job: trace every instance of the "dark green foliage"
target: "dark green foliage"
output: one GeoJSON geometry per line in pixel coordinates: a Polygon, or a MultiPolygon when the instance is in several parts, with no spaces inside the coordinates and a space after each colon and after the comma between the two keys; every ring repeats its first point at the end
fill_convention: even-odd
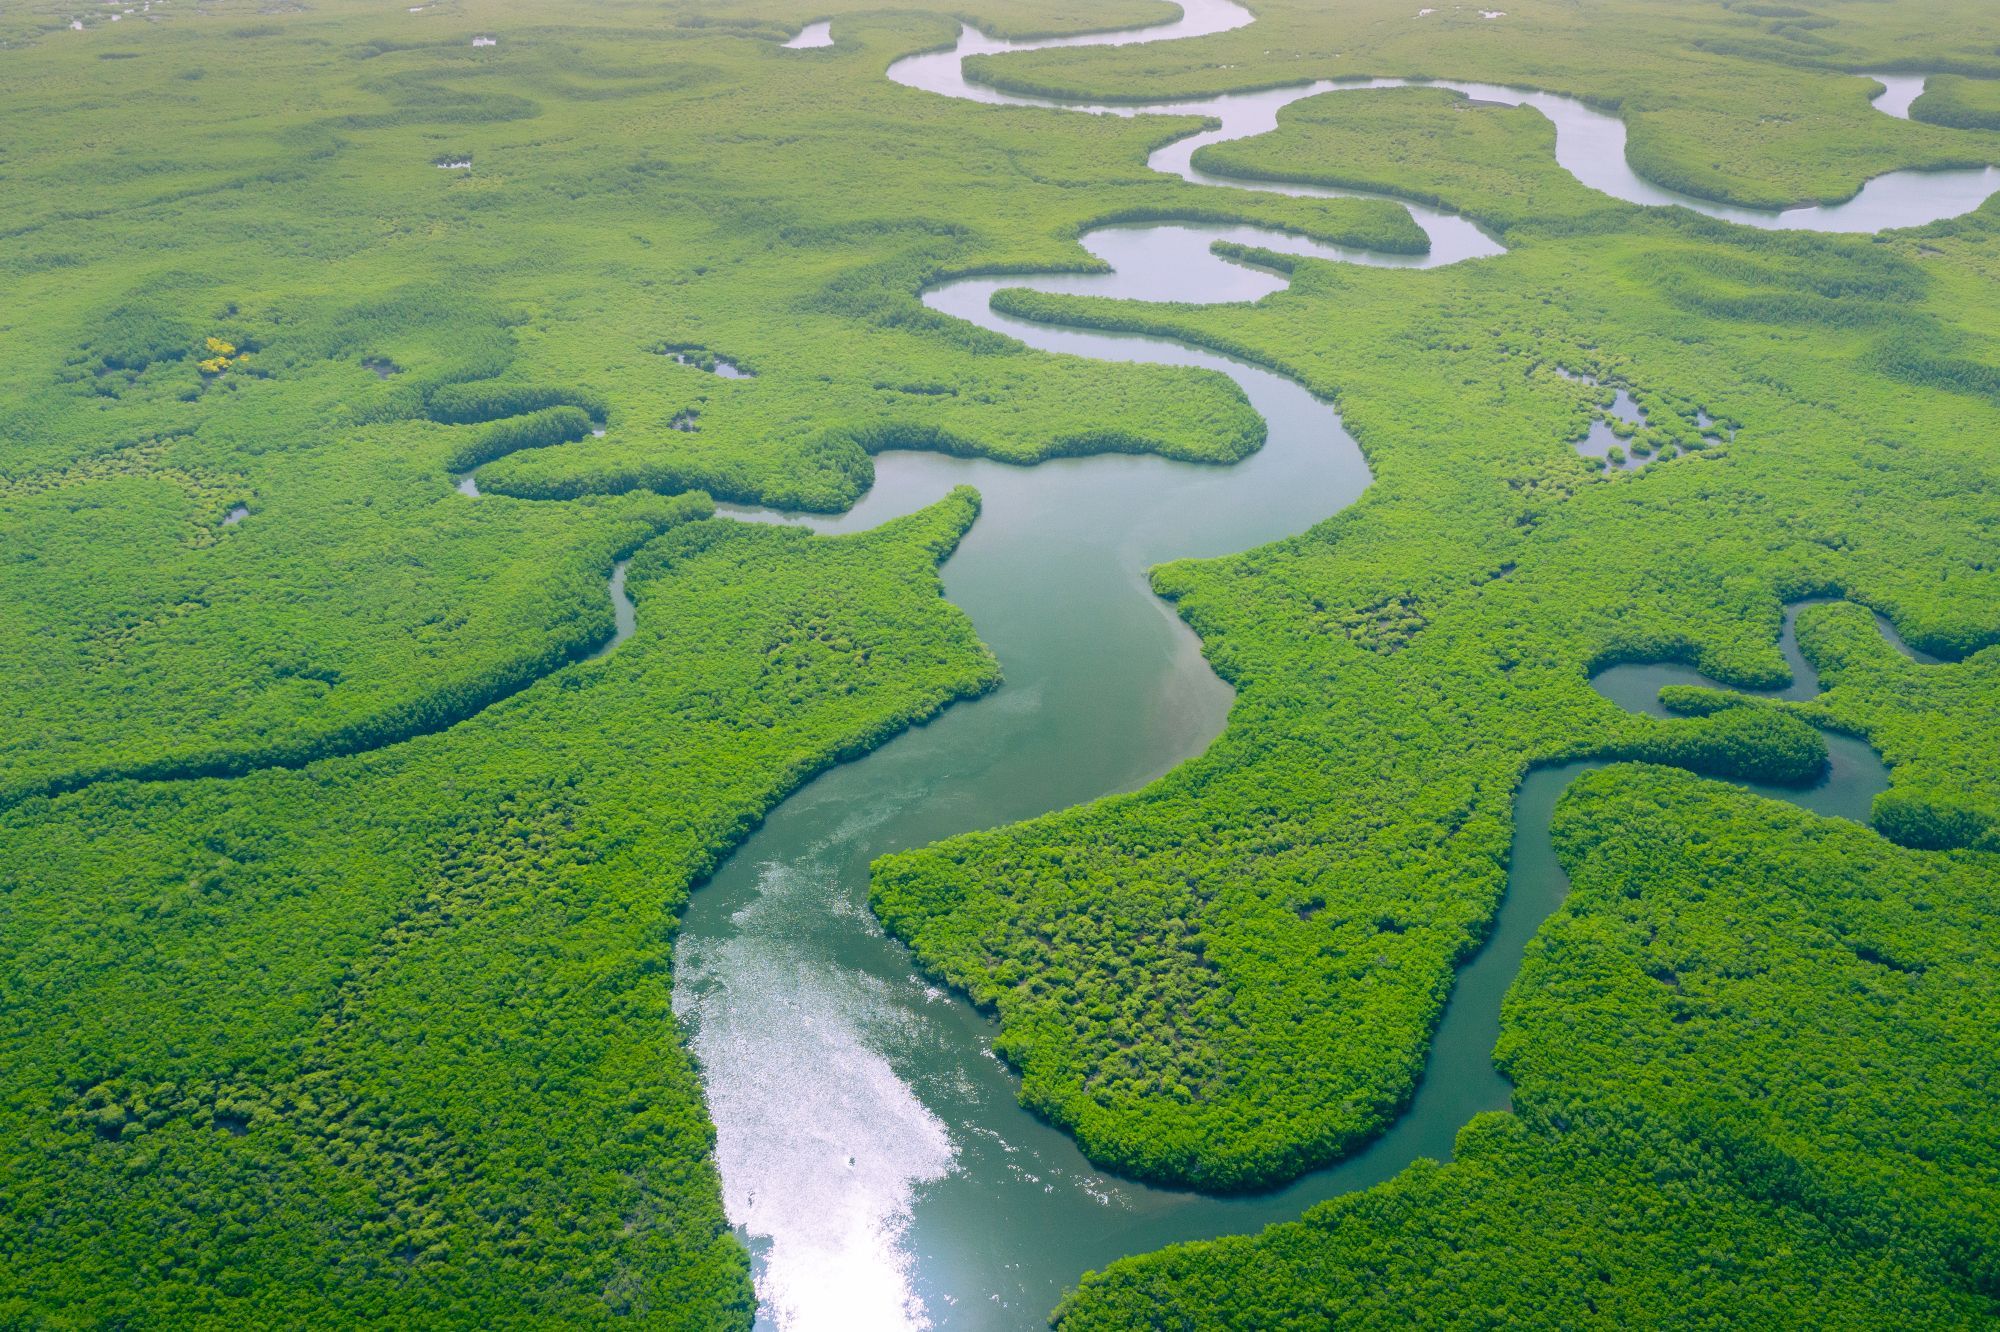
{"type": "Polygon", "coordinates": [[[347,115],[323,122],[322,128],[347,131],[383,129],[412,125],[458,125],[492,123],[532,118],[543,109],[531,99],[503,93],[478,93],[445,88],[430,89],[392,90],[397,109],[391,112],[347,115]]]}
{"type": "Polygon", "coordinates": [[[1966,353],[1968,340],[1962,333],[1931,320],[1909,320],[1876,343],[1873,362],[1883,373],[1907,383],[1985,398],[2000,403],[2000,366],[1966,353]]]}
{"type": "MultiPolygon", "coordinates": [[[[1761,237],[1752,245],[1678,247],[1657,256],[1651,278],[1667,298],[1684,308],[1718,318],[1786,326],[1859,327],[1912,319],[1908,306],[1925,292],[1922,271],[1898,254],[1794,233],[1761,237]]],[[[1689,228],[1716,237],[1715,225],[1704,222],[1689,228]]]]}
{"type": "Polygon", "coordinates": [[[1671,712],[1686,716],[1706,716],[1743,705],[1743,697],[1730,692],[1701,686],[1669,685],[1660,689],[1658,697],[1661,705],[1671,712]]]}
{"type": "Polygon", "coordinates": [[[714,521],[681,526],[634,558],[628,584],[640,608],[637,634],[604,660],[575,664],[449,731],[364,755],[221,782],[109,783],[0,814],[0,1059],[8,1207],[0,1212],[0,1305],[12,1317],[87,1325],[637,1325],[686,1329],[749,1326],[747,1259],[721,1218],[701,1095],[669,1014],[669,940],[688,891],[776,800],[815,772],[994,682],[995,664],[939,593],[934,569],[972,520],[977,501],[964,492],[874,533],[837,541],[714,521]]]}
{"type": "Polygon", "coordinates": [[[455,424],[486,422],[504,418],[545,412],[565,406],[592,419],[603,420],[608,410],[601,395],[556,386],[478,382],[443,384],[426,395],[425,408],[433,420],[455,424]]]}
{"type": "Polygon", "coordinates": [[[1990,810],[1967,803],[1950,791],[1898,790],[1878,795],[1873,812],[1874,822],[1884,835],[1903,845],[1921,849],[1943,849],[1969,847],[2000,852],[2000,824],[1990,810]]]}
{"type": "Polygon", "coordinates": [[[1828,757],[1824,741],[1813,727],[1794,716],[1764,707],[1744,706],[1714,710],[1705,721],[1662,725],[1629,747],[1628,756],[1722,778],[1791,786],[1808,785],[1824,773],[1828,757]]]}
{"type": "Polygon", "coordinates": [[[142,372],[155,362],[185,360],[200,346],[201,339],[193,324],[174,313],[158,308],[124,306],[107,313],[81,349],[97,372],[119,371],[142,372]]]}
{"type": "Polygon", "coordinates": [[[1500,1059],[1517,1084],[1515,1117],[1484,1115],[1461,1132],[1452,1164],[1420,1163],[1383,1187],[1318,1206],[1300,1223],[1124,1262],[1088,1279],[1057,1317],[1060,1328],[1318,1328],[1335,1309],[1343,1327],[1877,1326],[1887,1310],[1897,1326],[1979,1327],[1996,1316],[1996,1193],[1991,1168],[2000,1122],[1983,1088],[2000,1069],[1989,1033],[2000,1012],[1991,921],[2000,887],[1991,858],[1940,860],[1894,849],[1869,833],[1658,770],[1611,770],[1582,779],[1557,809],[1557,844],[1575,880],[1569,902],[1542,930],[1507,1001],[1500,1059]]]}
{"type": "Polygon", "coordinates": [[[526,415],[498,421],[488,426],[451,455],[446,464],[454,472],[470,471],[489,461],[523,449],[541,448],[582,439],[590,435],[593,425],[592,417],[580,408],[566,405],[541,409],[526,415]]]}

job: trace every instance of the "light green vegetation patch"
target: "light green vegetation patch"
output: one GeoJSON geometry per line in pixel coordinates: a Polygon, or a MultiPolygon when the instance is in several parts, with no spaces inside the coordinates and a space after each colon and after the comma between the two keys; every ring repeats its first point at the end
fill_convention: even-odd
{"type": "Polygon", "coordinates": [[[1447,208],[1500,233],[1527,219],[1587,228],[1606,211],[1625,211],[1628,206],[1584,187],[1556,163],[1554,126],[1535,109],[1475,102],[1443,89],[1399,88],[1358,92],[1336,92],[1298,102],[1281,111],[1278,132],[1205,147],[1194,156],[1198,168],[1232,177],[1346,187],[1385,192],[1447,208]]]}
{"type": "Polygon", "coordinates": [[[362,747],[463,716],[608,637],[611,619],[602,581],[610,561],[660,529],[678,510],[657,497],[636,496],[560,511],[513,504],[472,504],[450,492],[439,468],[481,429],[382,419],[424,412],[419,371],[380,381],[359,361],[387,343],[415,365],[443,354],[443,329],[417,334],[427,320],[460,323],[450,373],[464,373],[469,350],[492,366],[507,364],[513,341],[489,309],[433,291],[329,312],[316,336],[288,337],[222,302],[179,316],[164,295],[128,301],[93,315],[74,349],[4,412],[11,427],[0,504],[15,557],[0,563],[0,593],[14,610],[0,648],[7,725],[0,729],[0,800],[114,773],[227,771],[362,747]],[[240,353],[219,375],[198,369],[212,336],[240,353]]]}
{"type": "Polygon", "coordinates": [[[1556,845],[1575,879],[1570,899],[1535,940],[1506,1007],[1500,1058],[1516,1085],[1515,1116],[1483,1115],[1462,1132],[1452,1164],[1421,1164],[1376,1190],[1321,1204],[1299,1223],[1123,1262],[1087,1280],[1057,1321],[1066,1330],[1137,1327],[1322,1328],[1331,1309],[1351,1326],[1876,1326],[1887,1309],[1900,1326],[1977,1327],[1992,1320],[1999,1124],[1985,1088],[1996,1074],[1993,913],[2000,884],[1990,858],[1913,854],[1858,829],[1661,770],[1623,768],[1583,778],[1557,808],[1556,845]]]}
{"type": "Polygon", "coordinates": [[[1959,129],[2000,130],[2000,78],[1971,79],[1951,74],[1937,74],[1927,80],[1923,93],[1911,104],[1912,118],[1930,123],[1959,129]]]}
{"type": "Polygon", "coordinates": [[[816,771],[993,682],[997,666],[938,592],[934,567],[972,520],[977,502],[963,492],[874,533],[836,540],[709,520],[676,527],[631,564],[638,632],[604,660],[572,665],[448,732],[363,755],[227,781],[101,784],[75,796],[30,799],[0,817],[0,1035],[8,1205],[0,1217],[0,1322],[71,1325],[523,1325],[748,1326],[747,1258],[722,1219],[701,1092],[669,1014],[669,940],[691,885],[782,796],[816,771]]]}

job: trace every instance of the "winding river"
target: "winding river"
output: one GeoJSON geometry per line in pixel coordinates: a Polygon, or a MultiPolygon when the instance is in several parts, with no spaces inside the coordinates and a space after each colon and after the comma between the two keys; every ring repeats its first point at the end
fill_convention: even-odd
{"type": "MultiPolygon", "coordinates": [[[[1474,100],[1534,107],[1556,126],[1556,162],[1586,187],[1637,205],[1676,205],[1719,219],[1761,228],[1860,233],[1920,225],[1969,212],[2000,188],[2000,167],[1890,172],[1867,180],[1853,198],[1838,203],[1774,210],[1747,208],[1683,194],[1645,180],[1631,168],[1626,158],[1627,130],[1622,120],[1562,94],[1476,82],[1387,78],[1317,81],[1261,91],[1161,103],[1077,103],[1014,95],[970,81],[963,70],[963,57],[1074,46],[1123,44],[1205,35],[1245,26],[1254,17],[1233,0],[1184,0],[1183,18],[1163,27],[1021,42],[1003,42],[965,26],[956,47],[900,60],[887,70],[891,81],[951,97],[997,105],[1034,106],[1124,116],[1148,114],[1212,117],[1220,127],[1190,135],[1158,149],[1148,161],[1152,168],[1196,183],[1312,197],[1380,197],[1361,191],[1250,180],[1209,174],[1193,168],[1191,158],[1206,145],[1271,132],[1282,108],[1302,99],[1329,93],[1416,86],[1452,89],[1474,100]]],[[[1461,258],[1489,252],[1464,234],[1473,224],[1453,215],[1401,200],[1432,238],[1433,247],[1471,247],[1461,258]]],[[[1885,85],[1886,110],[1896,115],[1906,84],[1897,76],[1874,76],[1885,85]]]]}
{"type": "MultiPolygon", "coordinates": [[[[1419,1155],[1445,1159],[1470,1115],[1509,1107],[1511,1089],[1491,1064],[1501,1002],[1528,941],[1568,890],[1547,835],[1556,798],[1592,761],[1536,769],[1520,789],[1508,891],[1489,942],[1461,972],[1412,1106],[1384,1136],[1358,1155],[1268,1195],[1220,1199],[1103,1176],[1060,1134],[1017,1106],[1017,1083],[990,1053],[993,1024],[915,974],[902,947],[884,936],[867,908],[868,865],[878,855],[1137,787],[1202,749],[1222,725],[1231,693],[1205,666],[1191,633],[1146,589],[1145,570],[1162,559],[1243,548],[1304,527],[1349,501],[1366,485],[1366,468],[1331,408],[1271,373],[1175,343],[1026,324],[983,309],[997,286],[1126,291],[1148,281],[1161,299],[1250,299],[1279,280],[1188,248],[1183,264],[1091,276],[962,282],[929,293],[926,301],[1047,350],[1215,368],[1235,376],[1271,424],[1266,448],[1234,468],[1203,467],[1142,457],[1069,458],[1028,469],[913,452],[882,455],[876,485],[851,513],[811,524],[821,531],[860,530],[932,501],[960,482],[982,489],[983,514],[943,571],[946,596],[967,611],[1009,671],[1005,687],[822,777],[785,803],[694,897],[677,946],[675,1000],[707,1079],[729,1214],[754,1249],[765,1328],[1033,1328],[1082,1273],[1128,1253],[1292,1219],[1317,1201],[1392,1178],[1419,1155]]],[[[1862,741],[1829,735],[1830,776],[1808,791],[1754,788],[1826,814],[1863,818],[1887,773],[1862,741]]],[[[1614,702],[1656,714],[1662,684],[1706,682],[1686,666],[1615,666],[1593,681],[1614,702]]],[[[1110,246],[1099,232],[1085,242],[1115,263],[1158,243],[1149,227],[1110,246]]],[[[1783,645],[1797,681],[1781,698],[1817,692],[1787,619],[1783,645]]],[[[742,519],[797,521],[772,512],[726,509],[742,519]]]]}
{"type": "MultiPolygon", "coordinates": [[[[782,804],[694,896],[677,945],[674,1003],[703,1067],[728,1212],[754,1253],[762,1327],[788,1329],[1033,1328],[1082,1273],[1134,1252],[1293,1219],[1315,1202],[1390,1179],[1418,1157],[1446,1158],[1468,1117],[1509,1107],[1510,1087],[1491,1065],[1501,1002],[1528,941],[1568,890],[1547,835],[1556,799],[1594,760],[1536,768],[1518,791],[1507,891],[1487,944],[1460,972],[1411,1106],[1382,1137],[1349,1159],[1261,1196],[1216,1198],[1108,1177],[1086,1162],[1070,1139],[1019,1108],[1016,1083],[991,1052],[992,1023],[923,979],[867,910],[868,868],[876,856],[1138,788],[1203,749],[1222,729],[1232,698],[1177,615],[1149,592],[1147,569],[1165,560],[1234,553],[1301,531],[1355,501],[1370,475],[1334,407],[1272,371],[1179,341],[1039,325],[994,313],[989,300],[1000,287],[1155,301],[1251,302],[1284,287],[1282,276],[1217,257],[1218,240],[1380,267],[1427,267],[1499,255],[1503,247],[1467,219],[1405,202],[1432,242],[1426,255],[1388,255],[1328,245],[1256,226],[1179,223],[1097,228],[1080,238],[1104,272],[956,280],[924,292],[926,305],[1047,352],[1202,369],[1232,378],[1268,425],[1264,448],[1232,467],[1197,466],[1137,455],[1063,459],[1028,468],[917,452],[879,455],[875,485],[850,512],[827,520],[719,505],[740,521],[805,522],[826,533],[867,529],[970,483],[983,494],[982,514],[941,572],[945,589],[1006,666],[1005,686],[820,777],[782,804]]],[[[2000,170],[1897,172],[1872,179],[1846,203],[1764,213],[1676,195],[1642,180],[1625,164],[1623,123],[1563,96],[1480,84],[1438,82],[1474,98],[1536,107],[1557,125],[1556,160],[1586,185],[1638,204],[1676,204],[1746,225],[1854,232],[1917,224],[1965,212],[2000,187],[2000,170]]],[[[1360,192],[1212,177],[1191,165],[1200,146],[1272,130],[1280,107],[1319,93],[1406,85],[1406,79],[1328,83],[1180,102],[1097,106],[1010,97],[964,79],[965,55],[1196,37],[1252,21],[1234,0],[1188,0],[1179,20],[1149,29],[1007,44],[965,28],[955,48],[899,60],[887,73],[898,84],[974,101],[1107,114],[1205,116],[1220,123],[1157,149],[1149,165],[1200,185],[1324,197],[1360,192]]],[[[1864,742],[1829,735],[1830,771],[1808,790],[1750,788],[1827,815],[1863,820],[1888,775],[1864,742]]],[[[1685,666],[1633,664],[1602,671],[1591,683],[1614,704],[1658,715],[1661,685],[1707,682],[1685,666]]],[[[1818,680],[1797,649],[1792,606],[1780,640],[1795,680],[1778,698],[1812,697],[1818,680]]],[[[621,560],[609,577],[616,627],[598,656],[626,641],[636,623],[621,560]]],[[[830,22],[815,23],[786,45],[798,50],[835,44],[830,22]]],[[[1914,91],[1886,78],[1885,111],[1904,115],[1914,91]]],[[[477,500],[470,472],[455,484],[477,500]]]]}
{"type": "MultiPolygon", "coordinates": [[[[1334,408],[1272,371],[1179,341],[1032,324],[991,310],[1000,287],[1154,301],[1249,302],[1283,288],[1284,277],[1216,256],[1219,240],[1353,264],[1422,268],[1500,255],[1504,247],[1464,217],[1400,200],[1431,240],[1425,255],[1389,255],[1323,244],[1257,226],[1180,223],[1100,227],[1079,238],[1103,272],[953,280],[922,293],[926,305],[1047,352],[1202,369],[1232,378],[1268,425],[1265,446],[1233,467],[1196,466],[1136,455],[1056,460],[1031,468],[920,453],[881,454],[874,487],[849,513],[828,520],[719,505],[739,521],[803,522],[828,533],[867,529],[970,483],[983,494],[983,513],[942,571],[945,594],[966,612],[1007,669],[1004,687],[821,777],[785,802],[694,897],[677,946],[674,1004],[699,1057],[715,1123],[727,1211],[753,1251],[762,1327],[788,1329],[1033,1328],[1085,1270],[1176,1241],[1252,1230],[1396,1175],[1417,1157],[1445,1158],[1472,1114],[1509,1107],[1510,1087],[1491,1065],[1502,999],[1531,937],[1568,890],[1547,835],[1556,799],[1594,760],[1536,768],[1518,791],[1507,891],[1487,944],[1460,972],[1410,1107],[1382,1137],[1349,1159],[1262,1196],[1217,1198],[1108,1178],[1083,1159],[1071,1139],[1019,1109],[1015,1082],[991,1051],[992,1023],[921,978],[867,910],[868,866],[879,855],[1135,789],[1203,750],[1222,729],[1232,698],[1181,621],[1149,592],[1147,569],[1165,560],[1232,553],[1298,532],[1354,502],[1370,475],[1334,408]]],[[[1218,124],[1158,148],[1148,165],[1196,184],[1314,197],[1384,195],[1215,177],[1192,166],[1200,146],[1272,130],[1280,108],[1308,95],[1408,85],[1407,79],[1336,82],[1151,105],[1084,105],[1015,97],[966,81],[965,55],[1196,37],[1252,21],[1234,0],[1187,0],[1181,18],[1155,28],[1005,44],[965,27],[955,48],[899,60],[887,75],[900,84],[966,100],[1104,114],[1212,117],[1218,124]]],[[[1638,204],[1675,204],[1748,225],[1864,232],[1955,216],[2000,189],[2000,170],[1887,173],[1841,204],[1763,213],[1681,196],[1643,181],[1625,164],[1623,123],[1557,94],[1441,80],[1474,99],[1535,106],[1557,126],[1556,160],[1587,186],[1638,204]]],[[[1861,740],[1829,735],[1830,770],[1812,789],[1751,788],[1829,816],[1865,820],[1888,774],[1861,740]]],[[[1613,703],[1659,716],[1662,685],[1709,682],[1682,665],[1618,665],[1591,682],[1613,703]]],[[[615,631],[594,655],[616,650],[636,626],[622,559],[609,576],[615,631]]],[[[1792,606],[1780,640],[1795,682],[1777,698],[1810,698],[1818,681],[1797,649],[1792,606]]],[[[1923,80],[1883,76],[1882,110],[1904,116],[1923,80]]],[[[835,45],[830,21],[817,22],[784,45],[797,50],[835,45]]],[[[480,496],[473,472],[453,478],[462,495],[480,496]]]]}
{"type": "MultiPolygon", "coordinates": [[[[1412,1106],[1382,1138],[1350,1159],[1266,1195],[1218,1199],[1104,1176],[1068,1139],[1018,1107],[1016,1083],[991,1052],[992,1025],[960,1000],[923,981],[867,910],[868,866],[878,855],[1137,788],[1202,750],[1223,726],[1232,692],[1209,671],[1190,632],[1148,589],[1146,569],[1166,559],[1230,553],[1300,531],[1354,501],[1369,472],[1333,407],[1271,371],[1180,342],[1041,325],[996,314],[988,301],[1000,287],[1154,300],[1252,301],[1284,286],[1282,276],[1220,260],[1209,247],[1227,239],[1347,262],[1419,267],[1495,255],[1502,247],[1463,218],[1411,205],[1433,244],[1427,256],[1371,255],[1251,226],[1176,224],[1099,228],[1081,238],[1106,272],[956,280],[923,293],[927,305],[1049,352],[1207,369],[1232,377],[1269,424],[1267,445],[1234,467],[1195,466],[1135,455],[1056,460],[1031,468],[920,453],[881,454],[874,488],[847,514],[824,520],[722,505],[743,521],[804,522],[825,533],[864,530],[970,483],[984,496],[982,515],[942,571],[945,594],[967,613],[1007,670],[1004,687],[821,777],[785,802],[694,897],[677,946],[674,1004],[704,1070],[728,1212],[754,1253],[762,1328],[1033,1328],[1082,1273],[1129,1253],[1293,1219],[1314,1202],[1390,1178],[1418,1156],[1445,1157],[1471,1114],[1509,1106],[1510,1087],[1491,1065],[1501,999],[1534,932],[1568,890],[1547,835],[1556,798],[1589,761],[1533,770],[1519,792],[1508,890],[1489,943],[1461,971],[1412,1106]]],[[[1623,123],[1553,94],[1447,82],[1472,97],[1534,105],[1558,125],[1557,159],[1588,185],[1639,203],[1672,203],[1759,226],[1865,231],[1953,215],[2000,187],[1996,173],[1891,173],[1841,205],[1764,214],[1681,197],[1642,181],[1625,165],[1623,123]]],[[[1190,166],[1199,145],[1270,130],[1282,105],[1319,92],[1401,83],[1327,84],[1153,106],[1074,106],[1006,96],[964,80],[965,54],[1189,37],[1240,26],[1251,16],[1229,0],[1190,0],[1180,20],[1154,29],[1005,44],[966,28],[956,48],[899,61],[888,76],[905,85],[973,100],[1107,113],[1214,116],[1222,125],[1160,148],[1150,164],[1198,183],[1317,196],[1352,192],[1210,178],[1190,166]]],[[[1829,776],[1810,791],[1765,791],[1822,813],[1863,819],[1887,775],[1865,743],[1831,735],[1829,776]]],[[[1603,672],[1593,683],[1615,703],[1658,714],[1658,687],[1700,679],[1685,667],[1630,665],[1603,672]]],[[[1818,685],[1792,634],[1794,607],[1782,641],[1796,680],[1780,697],[1810,697],[1818,685]]],[[[815,24],[809,45],[833,40],[815,24]]]]}

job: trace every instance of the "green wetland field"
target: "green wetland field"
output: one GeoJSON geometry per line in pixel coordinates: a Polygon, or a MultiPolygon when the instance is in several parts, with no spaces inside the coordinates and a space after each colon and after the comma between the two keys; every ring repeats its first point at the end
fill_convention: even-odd
{"type": "Polygon", "coordinates": [[[0,3],[0,1328],[654,1327],[679,1329],[1982,1328],[2000,1322],[2000,13],[1979,0],[1492,0],[1505,10],[1401,0],[972,0],[956,9],[811,7],[792,0],[145,0],[0,3]]]}

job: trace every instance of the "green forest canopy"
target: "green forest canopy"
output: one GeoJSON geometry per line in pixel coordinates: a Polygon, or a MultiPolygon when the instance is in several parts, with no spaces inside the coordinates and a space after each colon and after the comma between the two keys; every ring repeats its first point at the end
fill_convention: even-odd
{"type": "MultiPolygon", "coordinates": [[[[836,14],[836,48],[784,53],[800,5],[260,6],[224,0],[87,23],[37,1],[1,14],[0,697],[0,1050],[6,1054],[0,1321],[30,1326],[402,1323],[747,1325],[747,1258],[723,1222],[700,1091],[666,1006],[673,926],[688,891],[769,806],[813,772],[993,683],[996,670],[933,572],[977,510],[968,494],[866,537],[826,540],[711,521],[706,496],[829,511],[853,502],[883,447],[912,444],[1029,462],[1116,437],[1183,459],[1238,457],[1258,423],[1218,377],[1040,355],[924,309],[916,292],[948,272],[1082,264],[1076,232],[1111,217],[1231,217],[1352,243],[1408,247],[1400,208],[1199,188],[1143,168],[1175,123],[960,105],[886,83],[889,59],[950,40],[956,14],[836,14]],[[606,572],[629,555],[640,632],[607,659],[606,572]],[[727,380],[660,351],[688,347],[756,370],[727,380]],[[454,493],[453,474],[482,461],[479,501],[454,493]]],[[[1800,634],[1830,687],[1809,715],[1868,737],[1893,768],[1874,832],[1837,826],[1655,767],[1594,775],[1562,806],[1558,845],[1578,885],[1511,996],[1502,1048],[1520,1112],[1468,1128],[1458,1157],[1253,1238],[1128,1259],[1065,1304],[1065,1326],[1122,1328],[1169,1307],[1195,1326],[1418,1322],[1448,1304],[1468,1323],[1835,1322],[1979,1323],[1995,1316],[1991,1007],[2000,605],[1991,441],[2000,418],[2000,208],[1882,238],[1762,233],[1591,196],[1551,165],[1545,122],[1422,91],[1301,103],[1273,134],[1215,151],[1209,170],[1326,179],[1440,201],[1503,233],[1506,257],[1419,273],[1286,260],[1292,287],[1254,307],[1176,308],[1017,297],[1037,317],[1168,333],[1288,369],[1340,407],[1378,479],[1356,508],[1275,547],[1156,573],[1240,699],[1213,751],[1143,792],[885,861],[874,901],[923,964],[995,1010],[1026,1101],[1115,1168],[1219,1188],[1290,1176],[1377,1133],[1407,1096],[1456,964],[1481,938],[1502,887],[1513,790],[1529,763],[1581,755],[1690,761],[1709,723],[1635,719],[1586,686],[1606,662],[1670,656],[1745,686],[1775,682],[1780,605],[1832,593],[1880,610],[1943,666],[1908,662],[1849,607],[1814,612],[1800,634]],[[1599,401],[1557,365],[1631,387],[1670,458],[1608,478],[1570,450],[1599,401]],[[1699,447],[1703,414],[1736,434],[1699,447]],[[1528,1200],[1561,1225],[1522,1230],[1528,1200]]],[[[1249,29],[1174,45],[988,59],[979,73],[1013,88],[1146,98],[1371,73],[1537,83],[1620,111],[1637,168],[1662,184],[1749,204],[1840,198],[1889,169],[2000,160],[1990,112],[2000,35],[1985,4],[1688,5],[1632,0],[1415,23],[1406,0],[1271,1],[1249,29]],[[1871,109],[1865,69],[1944,70],[1904,122],[1871,109]]],[[[1017,0],[965,12],[1015,35],[1074,23],[1067,6],[1017,0]]],[[[1093,9],[1094,23],[1161,18],[1136,0],[1093,9]]]]}

